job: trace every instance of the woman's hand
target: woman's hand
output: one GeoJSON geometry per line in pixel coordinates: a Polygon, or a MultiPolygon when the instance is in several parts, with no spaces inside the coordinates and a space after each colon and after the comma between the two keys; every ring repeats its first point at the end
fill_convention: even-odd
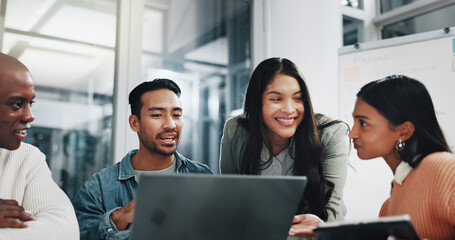
{"type": "Polygon", "coordinates": [[[290,229],[289,234],[289,235],[293,236],[304,237],[310,237],[314,236],[313,230],[321,223],[323,222],[318,216],[311,214],[302,214],[298,215],[295,215],[293,219],[293,224],[290,229]]]}

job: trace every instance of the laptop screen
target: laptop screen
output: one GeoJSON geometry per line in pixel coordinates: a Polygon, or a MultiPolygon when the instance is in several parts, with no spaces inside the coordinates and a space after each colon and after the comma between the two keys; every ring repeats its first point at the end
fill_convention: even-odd
{"type": "Polygon", "coordinates": [[[195,239],[199,240],[208,239],[235,240],[250,239],[273,240],[286,239],[294,215],[302,198],[307,181],[306,177],[249,176],[245,175],[198,175],[194,174],[150,175],[145,174],[140,176],[140,183],[138,187],[134,218],[131,235],[131,239],[195,239]]]}

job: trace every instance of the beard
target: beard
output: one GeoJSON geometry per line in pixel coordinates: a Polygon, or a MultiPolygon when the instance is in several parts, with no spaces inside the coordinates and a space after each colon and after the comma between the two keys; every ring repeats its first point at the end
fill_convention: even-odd
{"type": "MultiPolygon", "coordinates": [[[[139,139],[142,145],[150,152],[158,154],[164,156],[170,156],[174,154],[178,145],[178,141],[176,144],[166,145],[161,145],[156,142],[158,141],[154,141],[149,138],[148,137],[139,135],[139,139]]],[[[177,139],[179,137],[178,133],[177,135],[177,139]]],[[[157,138],[158,138],[160,134],[158,134],[157,138]]]]}
{"type": "Polygon", "coordinates": [[[155,143],[150,146],[146,145],[143,145],[151,152],[153,152],[159,154],[163,156],[170,156],[174,154],[176,150],[177,146],[177,145],[170,147],[160,147],[155,143]]]}

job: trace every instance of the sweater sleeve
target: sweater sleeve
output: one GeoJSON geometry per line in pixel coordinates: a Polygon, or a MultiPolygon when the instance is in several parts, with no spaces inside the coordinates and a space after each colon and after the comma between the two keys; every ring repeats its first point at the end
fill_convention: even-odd
{"type": "Polygon", "coordinates": [[[66,195],[56,184],[51,177],[51,173],[45,161],[45,156],[37,148],[34,152],[29,147],[29,152],[26,153],[25,157],[34,159],[25,160],[21,168],[27,167],[29,170],[26,177],[26,185],[24,191],[23,199],[21,204],[25,210],[30,211],[35,220],[26,222],[29,227],[21,229],[11,228],[0,229],[0,239],[79,239],[78,225],[73,207],[69,199],[66,195]]]}
{"type": "Polygon", "coordinates": [[[438,155],[434,154],[434,156],[442,156],[440,160],[435,162],[439,165],[438,167],[438,171],[431,171],[436,172],[439,178],[438,182],[438,186],[435,188],[439,191],[438,195],[440,203],[435,207],[444,220],[448,222],[453,227],[455,227],[455,156],[452,154],[445,153],[438,155]]]}
{"type": "Polygon", "coordinates": [[[390,198],[388,198],[383,204],[381,208],[379,213],[379,217],[389,216],[388,215],[388,211],[390,200],[390,198]]]}
{"type": "Polygon", "coordinates": [[[337,123],[324,129],[322,133],[321,140],[323,147],[322,166],[323,164],[323,174],[327,180],[334,184],[334,188],[331,196],[326,206],[328,211],[328,221],[332,221],[343,220],[347,211],[342,199],[347,175],[348,157],[349,147],[348,128],[346,124],[342,123],[337,123]]]}
{"type": "Polygon", "coordinates": [[[453,191],[452,190],[451,196],[449,200],[449,201],[446,213],[447,214],[446,218],[455,228],[455,192],[453,191]]]}

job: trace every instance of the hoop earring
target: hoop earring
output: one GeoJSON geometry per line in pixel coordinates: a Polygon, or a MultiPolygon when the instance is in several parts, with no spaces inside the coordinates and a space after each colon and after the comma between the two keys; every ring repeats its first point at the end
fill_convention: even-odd
{"type": "Polygon", "coordinates": [[[396,146],[395,146],[398,151],[402,151],[405,147],[406,144],[404,144],[406,143],[401,140],[401,137],[396,144],[396,146]]]}

